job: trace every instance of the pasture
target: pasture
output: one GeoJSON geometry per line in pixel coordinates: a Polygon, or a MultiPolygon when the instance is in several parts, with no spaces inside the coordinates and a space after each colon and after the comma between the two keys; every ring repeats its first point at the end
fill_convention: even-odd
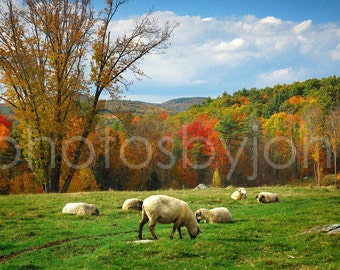
{"type": "MultiPolygon", "coordinates": [[[[340,269],[340,234],[329,234],[322,232],[303,233],[309,229],[328,224],[340,223],[340,191],[333,188],[322,188],[318,189],[283,187],[247,188],[248,199],[239,201],[232,200],[229,195],[236,189],[184,190],[173,190],[146,192],[119,192],[115,191],[84,193],[61,194],[19,195],[0,196],[0,269],[220,269],[340,269]],[[186,201],[193,211],[201,207],[210,208],[221,206],[227,207],[233,215],[233,222],[228,224],[217,224],[199,223],[202,231],[195,240],[191,240],[185,228],[182,229],[184,239],[179,239],[177,232],[174,239],[170,241],[171,224],[157,224],[155,230],[160,240],[143,243],[136,243],[141,212],[120,210],[125,199],[135,197],[143,199],[152,194],[166,194],[186,201]],[[60,212],[67,202],[84,202],[96,204],[100,212],[100,216],[81,216],[65,215],[60,212]],[[273,191],[280,196],[280,203],[266,204],[258,203],[254,198],[259,191],[273,191]]],[[[146,224],[143,231],[143,239],[151,239],[151,234],[146,224]]]]}

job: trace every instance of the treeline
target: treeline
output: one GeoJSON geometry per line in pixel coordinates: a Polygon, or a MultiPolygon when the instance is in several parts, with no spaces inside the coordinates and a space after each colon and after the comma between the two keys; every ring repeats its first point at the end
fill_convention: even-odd
{"type": "MultiPolygon", "coordinates": [[[[261,89],[243,89],[231,95],[226,92],[216,99],[208,98],[200,105],[194,105],[189,110],[171,116],[163,111],[158,114],[137,115],[130,112],[105,113],[87,141],[87,151],[83,153],[79,167],[68,191],[114,190],[149,190],[173,188],[192,188],[201,183],[217,187],[232,186],[281,185],[313,178],[314,185],[337,185],[339,165],[340,131],[340,77],[333,76],[321,79],[312,79],[287,85],[278,85],[261,89]]],[[[18,146],[14,143],[19,134],[16,124],[3,117],[0,120],[0,137],[9,139],[0,141],[0,163],[1,167],[0,190],[1,194],[29,192],[42,192],[42,183],[38,183],[30,170],[28,153],[20,153],[20,158],[14,160],[18,155],[18,146]]],[[[64,164],[68,162],[67,155],[72,152],[72,140],[78,136],[76,126],[80,124],[75,122],[65,147],[64,164]]]]}

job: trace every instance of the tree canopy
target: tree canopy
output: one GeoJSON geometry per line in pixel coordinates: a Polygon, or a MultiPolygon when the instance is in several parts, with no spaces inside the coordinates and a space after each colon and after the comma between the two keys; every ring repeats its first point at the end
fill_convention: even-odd
{"type": "Polygon", "coordinates": [[[123,0],[108,1],[104,10],[96,13],[92,7],[90,0],[23,0],[20,5],[14,0],[5,0],[0,13],[0,81],[3,87],[1,99],[12,106],[21,131],[20,142],[30,166],[38,181],[43,185],[46,192],[67,192],[76,169],[81,167],[80,163],[89,134],[93,131],[98,119],[97,115],[102,108],[100,97],[105,90],[113,97],[122,91],[121,86],[126,87],[129,83],[124,76],[127,71],[140,76],[146,75],[138,67],[139,60],[151,52],[166,49],[176,23],[167,22],[162,26],[148,14],[136,23],[131,32],[121,36],[117,36],[109,30],[116,12],[127,1],[123,0]],[[72,141],[73,151],[68,152],[68,164],[65,164],[65,152],[63,146],[69,137],[71,125],[77,125],[79,138],[72,141]]]}

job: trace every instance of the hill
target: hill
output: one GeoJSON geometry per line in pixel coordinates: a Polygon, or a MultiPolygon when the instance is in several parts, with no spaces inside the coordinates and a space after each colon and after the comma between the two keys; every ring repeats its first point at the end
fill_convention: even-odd
{"type": "Polygon", "coordinates": [[[143,102],[139,101],[119,100],[107,100],[106,103],[105,108],[111,112],[115,113],[116,112],[130,112],[134,114],[142,114],[159,113],[164,112],[170,114],[174,113],[173,112],[160,106],[157,104],[143,102]]]}
{"type": "Polygon", "coordinates": [[[106,103],[106,108],[109,110],[123,112],[129,112],[139,114],[158,113],[163,112],[171,114],[188,110],[192,105],[197,104],[202,104],[206,98],[204,97],[188,97],[186,98],[179,98],[170,100],[163,103],[150,103],[138,101],[122,100],[108,100],[106,103]]]}
{"type": "Polygon", "coordinates": [[[197,104],[201,104],[208,98],[204,97],[190,97],[186,98],[181,98],[173,99],[163,103],[159,104],[160,107],[168,109],[172,111],[179,112],[185,111],[189,109],[192,105],[197,104]]]}
{"type": "MultiPolygon", "coordinates": [[[[134,114],[144,115],[145,114],[157,114],[163,112],[169,114],[174,114],[188,110],[192,105],[197,104],[201,104],[207,99],[204,97],[189,97],[187,98],[182,98],[174,99],[167,101],[163,103],[150,103],[138,101],[122,100],[107,100],[105,106],[107,110],[113,113],[118,112],[130,112],[134,114]]],[[[0,114],[5,115],[9,115],[13,114],[11,107],[3,103],[0,103],[0,114]]]]}

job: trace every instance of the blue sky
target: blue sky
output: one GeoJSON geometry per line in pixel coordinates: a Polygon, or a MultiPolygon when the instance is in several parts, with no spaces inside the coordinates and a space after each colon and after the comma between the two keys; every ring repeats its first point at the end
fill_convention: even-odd
{"type": "Polygon", "coordinates": [[[167,20],[174,20],[179,23],[170,41],[172,45],[164,55],[151,54],[144,58],[140,66],[150,78],[144,78],[140,81],[136,79],[125,94],[126,99],[160,103],[173,98],[199,96],[205,96],[216,97],[225,91],[231,94],[237,90],[255,87],[259,88],[297,81],[301,81],[311,78],[321,78],[335,75],[340,77],[340,0],[334,0],[232,0],[131,0],[120,8],[116,18],[119,22],[112,22],[112,33],[122,34],[128,28],[132,20],[141,16],[152,8],[153,14],[161,23],[167,20]]]}

